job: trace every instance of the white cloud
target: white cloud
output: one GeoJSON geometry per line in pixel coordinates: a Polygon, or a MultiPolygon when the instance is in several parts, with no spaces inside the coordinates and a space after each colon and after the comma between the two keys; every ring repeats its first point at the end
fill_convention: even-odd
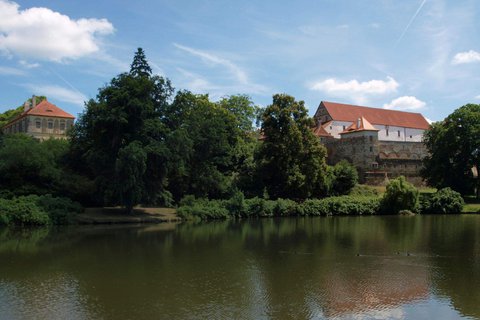
{"type": "Polygon", "coordinates": [[[476,51],[472,50],[468,50],[470,51],[457,53],[454,57],[452,61],[452,64],[456,65],[457,64],[462,64],[469,63],[480,62],[480,53],[476,51]]]}
{"type": "Polygon", "coordinates": [[[83,19],[74,20],[67,16],[43,7],[35,7],[19,11],[19,4],[6,0],[0,0],[0,51],[8,55],[15,55],[43,60],[49,60],[59,62],[70,59],[76,59],[99,51],[99,35],[107,35],[114,32],[114,26],[106,19],[83,19]]]}
{"type": "Polygon", "coordinates": [[[390,103],[382,105],[384,109],[388,109],[409,110],[416,110],[424,108],[426,105],[426,103],[420,100],[413,96],[403,96],[392,100],[390,103]]]}
{"type": "Polygon", "coordinates": [[[6,75],[21,76],[25,75],[25,72],[22,70],[16,69],[16,68],[0,66],[0,75],[6,75]]]}
{"type": "Polygon", "coordinates": [[[27,85],[33,92],[36,95],[43,95],[48,97],[46,98],[52,98],[57,100],[74,104],[80,106],[84,106],[84,101],[87,101],[87,97],[80,92],[56,85],[39,85],[31,84],[27,85]]]}
{"type": "Polygon", "coordinates": [[[387,77],[387,81],[379,80],[372,80],[363,82],[359,82],[357,79],[346,81],[338,80],[334,78],[324,80],[313,83],[310,87],[311,90],[322,91],[331,95],[348,96],[355,98],[361,98],[367,95],[385,94],[395,92],[399,85],[392,77],[387,77]]]}
{"type": "Polygon", "coordinates": [[[227,59],[205,52],[185,46],[178,44],[174,43],[174,46],[182,50],[200,58],[205,61],[216,65],[220,65],[225,67],[232,73],[236,80],[243,84],[248,84],[248,78],[246,72],[241,68],[227,59]]]}
{"type": "Polygon", "coordinates": [[[38,63],[30,63],[24,60],[20,60],[19,63],[24,67],[30,69],[39,67],[41,65],[38,63]]]}

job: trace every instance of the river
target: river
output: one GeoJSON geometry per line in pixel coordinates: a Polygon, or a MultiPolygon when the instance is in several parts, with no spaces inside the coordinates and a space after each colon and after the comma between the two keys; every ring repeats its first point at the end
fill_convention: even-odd
{"type": "Polygon", "coordinates": [[[480,215],[440,216],[397,216],[292,218],[133,226],[79,226],[48,229],[0,229],[0,319],[292,319],[435,319],[480,318],[480,215]]]}

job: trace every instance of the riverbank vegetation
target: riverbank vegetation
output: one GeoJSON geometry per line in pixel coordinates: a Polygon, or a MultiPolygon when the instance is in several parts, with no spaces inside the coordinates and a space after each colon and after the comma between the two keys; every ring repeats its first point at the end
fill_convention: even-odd
{"type": "MultiPolygon", "coordinates": [[[[78,212],[77,202],[84,206],[122,206],[131,214],[135,205],[178,207],[178,214],[185,218],[196,217],[202,219],[237,217],[324,215],[346,215],[395,214],[402,210],[418,213],[458,212],[461,201],[452,190],[429,195],[421,194],[403,178],[392,180],[383,194],[372,188],[358,186],[358,175],[355,167],[345,160],[331,167],[326,162],[327,151],[311,130],[314,123],[303,103],[286,94],[274,94],[271,105],[264,108],[257,107],[247,95],[226,96],[215,102],[206,94],[197,94],[184,90],[175,90],[168,79],[153,74],[142,49],[137,50],[129,72],[118,75],[98,91],[97,97],[86,102],[85,108],[69,134],[69,140],[49,140],[41,142],[22,134],[0,135],[0,196],[4,210],[0,210],[0,219],[5,223],[36,224],[68,223],[72,219],[56,216],[60,209],[47,206],[42,199],[46,198],[63,203],[63,209],[78,212]],[[20,212],[29,212],[26,219],[20,212]]],[[[436,178],[434,151],[425,171],[428,181],[438,188],[449,187],[462,192],[471,192],[476,182],[466,173],[468,190],[436,178]]],[[[463,126],[473,126],[477,131],[467,131],[467,136],[478,136],[478,106],[474,105],[461,110],[463,126]]],[[[470,152],[471,146],[480,145],[472,138],[459,161],[470,155],[467,166],[478,166],[478,153],[470,152]]],[[[438,143],[436,132],[437,124],[428,135],[428,146],[433,149],[438,143]]],[[[441,137],[449,136],[442,131],[441,137]]]]}

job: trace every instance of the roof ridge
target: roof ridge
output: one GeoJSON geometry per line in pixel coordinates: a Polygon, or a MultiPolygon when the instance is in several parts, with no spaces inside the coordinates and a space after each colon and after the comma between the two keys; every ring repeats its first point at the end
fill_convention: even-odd
{"type": "Polygon", "coordinates": [[[379,110],[395,112],[407,113],[420,115],[424,116],[422,114],[418,112],[406,111],[397,110],[393,109],[389,109],[377,107],[372,107],[359,105],[344,103],[335,102],[327,101],[322,100],[321,103],[326,103],[340,105],[355,107],[356,107],[379,110]]]}

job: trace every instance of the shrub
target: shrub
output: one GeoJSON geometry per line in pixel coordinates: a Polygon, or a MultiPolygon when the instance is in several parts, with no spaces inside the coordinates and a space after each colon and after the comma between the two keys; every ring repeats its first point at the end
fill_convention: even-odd
{"type": "Polygon", "coordinates": [[[217,200],[197,199],[193,201],[194,197],[193,198],[189,197],[185,201],[181,201],[181,203],[188,203],[188,205],[182,205],[177,209],[177,213],[181,218],[187,219],[198,218],[202,220],[221,219],[227,219],[230,215],[229,211],[225,208],[225,201],[217,200]]]}
{"type": "Polygon", "coordinates": [[[413,212],[417,212],[419,208],[419,192],[413,185],[406,181],[405,177],[401,176],[397,178],[390,181],[386,188],[386,191],[383,197],[382,202],[382,212],[388,214],[398,214],[400,210],[409,210],[413,212]]]}
{"type": "Polygon", "coordinates": [[[10,200],[4,199],[0,199],[0,216],[2,216],[0,223],[8,224],[25,225],[47,225],[50,223],[50,219],[47,213],[40,208],[36,203],[27,197],[19,197],[10,200]]]}
{"type": "Polygon", "coordinates": [[[422,207],[422,213],[437,214],[453,213],[452,214],[463,212],[464,201],[461,195],[457,192],[449,188],[444,188],[439,190],[424,200],[422,207]]]}
{"type": "Polygon", "coordinates": [[[337,197],[332,197],[321,199],[313,199],[307,200],[302,204],[303,214],[313,216],[319,215],[323,216],[328,215],[370,215],[379,213],[380,203],[380,198],[376,197],[366,197],[344,196],[337,197]]]}
{"type": "Polygon", "coordinates": [[[276,216],[297,216],[302,215],[303,211],[301,207],[301,206],[294,201],[289,199],[284,199],[280,198],[275,201],[275,206],[273,211],[273,215],[276,216]]]}
{"type": "Polygon", "coordinates": [[[73,201],[68,198],[62,197],[54,197],[49,194],[41,196],[29,196],[32,197],[36,197],[36,202],[49,216],[52,223],[57,225],[64,224],[68,224],[72,223],[75,215],[76,214],[83,212],[83,207],[78,203],[73,201]]]}
{"type": "Polygon", "coordinates": [[[339,195],[343,195],[348,194],[353,187],[357,184],[358,180],[358,173],[355,167],[346,160],[342,160],[333,167],[333,175],[334,175],[332,187],[334,194],[339,195]]]}
{"type": "Polygon", "coordinates": [[[276,201],[263,199],[264,198],[254,197],[256,198],[247,199],[245,200],[246,208],[246,216],[265,217],[270,217],[274,215],[275,203],[275,202],[276,201]]]}
{"type": "Polygon", "coordinates": [[[352,196],[372,196],[370,197],[378,196],[379,194],[378,190],[370,186],[364,185],[359,185],[361,184],[357,185],[356,185],[350,190],[349,195],[352,196]]]}
{"type": "Polygon", "coordinates": [[[226,203],[226,207],[230,213],[236,216],[240,217],[245,215],[246,206],[245,202],[244,195],[241,191],[236,191],[233,195],[226,203]]]}

